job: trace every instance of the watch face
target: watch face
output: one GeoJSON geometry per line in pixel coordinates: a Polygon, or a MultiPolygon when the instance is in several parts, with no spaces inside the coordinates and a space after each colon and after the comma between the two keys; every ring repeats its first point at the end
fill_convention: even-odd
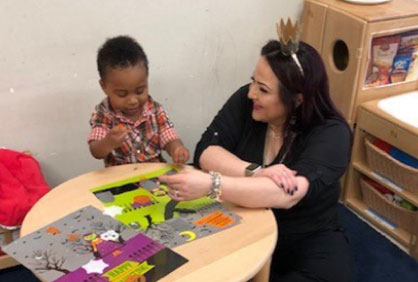
{"type": "Polygon", "coordinates": [[[250,164],[249,167],[248,165],[246,169],[250,171],[252,171],[259,167],[259,165],[255,163],[250,164]]]}

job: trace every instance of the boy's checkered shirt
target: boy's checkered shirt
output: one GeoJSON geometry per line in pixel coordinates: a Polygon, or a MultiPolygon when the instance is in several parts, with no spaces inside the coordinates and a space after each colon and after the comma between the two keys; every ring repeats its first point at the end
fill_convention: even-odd
{"type": "Polygon", "coordinates": [[[161,153],[167,144],[174,140],[179,138],[173,124],[169,119],[167,114],[161,105],[155,101],[149,96],[148,100],[143,106],[141,115],[134,123],[119,113],[114,112],[111,108],[107,97],[95,108],[90,121],[91,131],[87,142],[103,139],[111,128],[121,124],[130,131],[121,147],[114,149],[104,160],[106,167],[117,165],[144,162],[160,162],[165,161],[162,157],[161,153]]]}

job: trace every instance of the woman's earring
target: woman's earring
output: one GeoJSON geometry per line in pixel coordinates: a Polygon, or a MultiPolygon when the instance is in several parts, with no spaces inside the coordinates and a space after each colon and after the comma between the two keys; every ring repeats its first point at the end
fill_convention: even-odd
{"type": "Polygon", "coordinates": [[[293,126],[296,124],[296,114],[295,113],[291,115],[289,122],[290,125],[293,126]]]}

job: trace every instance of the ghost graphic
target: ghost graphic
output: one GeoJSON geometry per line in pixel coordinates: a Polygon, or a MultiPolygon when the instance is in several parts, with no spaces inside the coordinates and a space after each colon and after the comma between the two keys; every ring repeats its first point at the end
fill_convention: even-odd
{"type": "Polygon", "coordinates": [[[114,230],[109,230],[99,235],[98,237],[96,233],[91,233],[84,236],[85,240],[90,242],[92,246],[94,254],[96,258],[102,258],[110,253],[111,253],[122,246],[124,242],[119,233],[114,230]]]}

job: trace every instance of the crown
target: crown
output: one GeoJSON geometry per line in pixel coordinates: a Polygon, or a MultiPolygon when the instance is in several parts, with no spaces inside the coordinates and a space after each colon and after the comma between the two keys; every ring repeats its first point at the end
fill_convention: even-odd
{"type": "Polygon", "coordinates": [[[288,55],[286,56],[296,53],[298,50],[299,41],[300,27],[298,21],[297,20],[293,26],[292,22],[290,18],[287,19],[287,23],[285,25],[283,18],[282,18],[280,22],[280,26],[276,23],[278,37],[281,44],[282,50],[283,55],[288,55]]]}
{"type": "Polygon", "coordinates": [[[277,32],[279,39],[281,47],[280,52],[285,56],[289,56],[293,59],[300,71],[300,72],[304,77],[304,72],[301,64],[296,54],[298,50],[299,46],[299,42],[300,26],[297,20],[293,26],[290,18],[289,17],[285,26],[284,22],[283,17],[280,22],[280,26],[276,23],[277,32]]]}

